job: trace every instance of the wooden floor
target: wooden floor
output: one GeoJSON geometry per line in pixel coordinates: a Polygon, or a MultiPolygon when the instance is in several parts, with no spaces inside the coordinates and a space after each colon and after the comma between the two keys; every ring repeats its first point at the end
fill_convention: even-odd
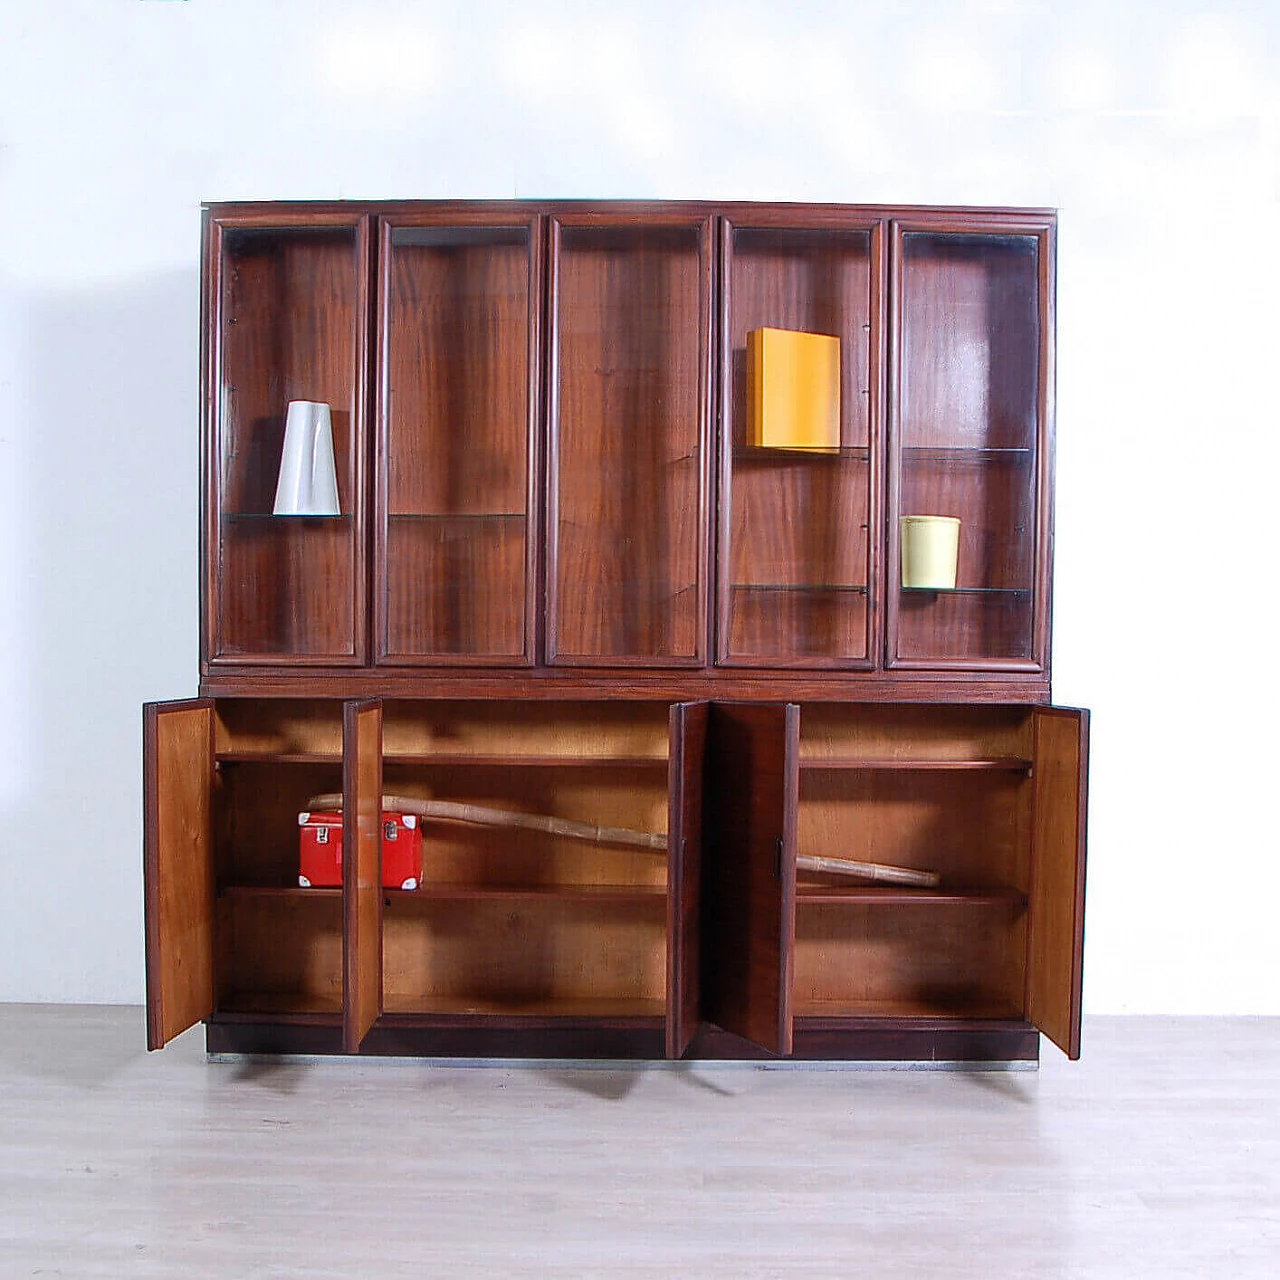
{"type": "Polygon", "coordinates": [[[206,1061],[199,1031],[148,1057],[140,1009],[0,1006],[0,1276],[151,1277],[792,1277],[1232,1277],[1280,1277],[1280,1019],[1096,1019],[1086,1022],[1083,1062],[1071,1065],[1047,1044],[1040,1072],[866,1071],[729,1066],[638,1069],[427,1065],[397,1061],[206,1061]]]}

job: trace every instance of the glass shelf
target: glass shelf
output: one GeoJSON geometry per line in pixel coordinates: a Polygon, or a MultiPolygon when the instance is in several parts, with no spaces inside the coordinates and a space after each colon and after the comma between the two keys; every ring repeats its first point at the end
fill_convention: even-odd
{"type": "Polygon", "coordinates": [[[744,445],[734,445],[733,457],[736,462],[795,461],[823,460],[844,461],[869,461],[871,451],[865,446],[842,446],[837,449],[810,449],[744,445]]]}
{"type": "Polygon", "coordinates": [[[731,585],[732,591],[812,593],[848,593],[866,596],[868,589],[865,585],[851,584],[806,584],[736,583],[731,585]]]}
{"type": "Polygon", "coordinates": [[[303,515],[298,514],[280,515],[269,512],[223,512],[220,517],[224,523],[280,522],[285,523],[325,521],[343,523],[351,521],[351,513],[303,515]]]}
{"type": "Polygon", "coordinates": [[[991,597],[1022,598],[1031,596],[1031,588],[956,587],[952,588],[926,587],[901,587],[902,593],[914,596],[934,595],[941,596],[982,596],[991,597]]]}
{"type": "Polygon", "coordinates": [[[1028,460],[1034,455],[1034,449],[1027,447],[963,446],[930,445],[926,446],[905,446],[901,451],[904,460],[973,460],[977,461],[992,460],[1028,460]]]}
{"type": "Polygon", "coordinates": [[[460,513],[430,513],[394,512],[389,514],[388,519],[392,521],[456,522],[524,521],[526,517],[524,512],[460,513]]]}

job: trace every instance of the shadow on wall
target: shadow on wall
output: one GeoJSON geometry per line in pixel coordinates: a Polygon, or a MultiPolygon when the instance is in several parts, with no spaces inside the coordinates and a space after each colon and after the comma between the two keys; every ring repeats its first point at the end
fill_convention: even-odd
{"type": "Polygon", "coordinates": [[[77,292],[32,294],[18,312],[27,355],[17,370],[19,404],[13,453],[27,473],[16,477],[23,513],[13,529],[24,545],[9,550],[14,557],[17,673],[10,673],[15,696],[0,704],[0,731],[11,745],[0,820],[6,887],[0,903],[0,1001],[139,1002],[143,996],[140,704],[145,699],[194,693],[197,676],[198,274],[194,269],[77,292]]]}

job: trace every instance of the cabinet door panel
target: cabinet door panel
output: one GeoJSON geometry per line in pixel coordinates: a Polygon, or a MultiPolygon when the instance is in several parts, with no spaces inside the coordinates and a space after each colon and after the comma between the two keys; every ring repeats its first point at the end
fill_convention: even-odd
{"type": "Polygon", "coordinates": [[[691,666],[705,661],[707,621],[707,444],[710,420],[711,220],[652,216],[626,222],[555,220],[552,235],[552,335],[548,557],[548,658],[554,663],[603,666],[691,666]]]}
{"type": "Polygon", "coordinates": [[[1082,709],[1037,707],[1034,714],[1033,811],[1033,861],[1029,913],[1028,1018],[1073,1060],[1080,1056],[1080,1041],[1086,842],[1089,713],[1082,709]]]}
{"type": "Polygon", "coordinates": [[[890,364],[890,439],[888,548],[888,658],[892,667],[1042,671],[1048,643],[1048,583],[1051,536],[1053,238],[1050,224],[977,217],[950,225],[895,223],[891,266],[895,316],[890,364]]]}
{"type": "Polygon", "coordinates": [[[377,660],[399,664],[527,664],[532,661],[535,536],[535,445],[538,414],[542,219],[528,216],[508,221],[454,213],[392,217],[384,222],[380,241],[378,495],[375,534],[375,631],[377,660]]]}
{"type": "Polygon", "coordinates": [[[205,474],[207,479],[205,645],[211,662],[355,663],[365,660],[364,478],[369,264],[368,220],[357,215],[294,216],[284,214],[211,219],[207,229],[205,474]],[[338,515],[274,515],[274,502],[282,462],[288,405],[295,400],[329,405],[338,515]]]}
{"type": "Polygon", "coordinates": [[[877,221],[853,217],[796,225],[788,224],[724,222],[721,246],[719,589],[717,660],[720,664],[796,667],[871,667],[877,630],[873,586],[879,562],[878,541],[870,532],[879,528],[882,270],[882,231],[877,221]],[[757,370],[747,349],[761,330],[787,330],[799,343],[837,339],[839,374],[834,391],[839,439],[798,445],[791,435],[813,427],[814,404],[795,398],[804,385],[802,350],[778,351],[757,370]]]}
{"type": "Polygon", "coordinates": [[[708,716],[708,703],[676,704],[670,712],[670,786],[668,836],[668,876],[667,1057],[678,1058],[684,1054],[697,1031],[699,1019],[701,886],[703,829],[703,784],[708,716]]]}
{"type": "Polygon", "coordinates": [[[382,906],[381,861],[382,707],[378,699],[347,703],[344,708],[343,760],[344,821],[343,840],[344,960],[343,1041],[346,1052],[355,1052],[382,1009],[382,906]]]}
{"type": "Polygon", "coordinates": [[[710,708],[706,751],[705,828],[702,969],[705,1019],[778,1054],[790,1053],[792,1045],[792,973],[794,958],[796,873],[795,844],[798,797],[799,709],[795,705],[716,704],[710,708]]]}
{"type": "Polygon", "coordinates": [[[213,703],[209,699],[144,705],[144,861],[148,1048],[157,1049],[214,1011],[215,875],[212,801],[214,762],[213,703]]]}

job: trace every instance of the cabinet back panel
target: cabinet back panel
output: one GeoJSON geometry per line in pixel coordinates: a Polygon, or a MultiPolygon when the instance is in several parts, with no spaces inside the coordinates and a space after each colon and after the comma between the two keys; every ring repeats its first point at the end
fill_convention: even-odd
{"type": "Polygon", "coordinates": [[[218,382],[217,457],[220,510],[218,571],[217,653],[224,655],[266,653],[346,656],[355,652],[354,615],[355,538],[351,517],[357,503],[356,429],[360,311],[356,232],[349,229],[265,231],[227,230],[223,238],[218,382]],[[272,511],[282,452],[287,404],[294,399],[330,404],[341,520],[265,519],[272,511]]]}
{"type": "Polygon", "coordinates": [[[835,336],[840,339],[841,444],[845,447],[869,446],[871,281],[870,268],[871,238],[869,233],[739,228],[733,232],[729,306],[729,336],[731,391],[730,428],[732,441],[739,446],[747,441],[746,350],[748,331],[768,327],[835,336]]]}
{"type": "Polygon", "coordinates": [[[315,795],[342,791],[342,763],[328,764],[236,763],[222,764],[215,796],[215,831],[220,885],[298,886],[300,844],[298,814],[309,808],[308,800],[315,795]]]}
{"type": "MultiPolygon", "coordinates": [[[[942,887],[1012,887],[1027,892],[1019,819],[1029,784],[1024,777],[1010,773],[880,772],[870,773],[801,773],[797,853],[875,862],[934,872],[942,876],[942,887]]],[[[799,872],[804,883],[830,883],[830,876],[815,877],[799,872]]]]}
{"type": "Polygon", "coordinates": [[[1032,750],[1030,713],[1026,708],[997,706],[904,705],[809,703],[802,706],[800,726],[801,761],[827,759],[902,760],[962,760],[1012,758],[1030,759],[1032,750]]]}
{"type": "Polygon", "coordinates": [[[1022,1015],[1026,936],[1024,912],[1011,905],[827,906],[801,904],[796,914],[795,1011],[797,1015],[824,1013],[951,1013],[978,1016],[1018,1016],[1022,1015]]]}
{"type": "Polygon", "coordinates": [[[530,248],[526,229],[510,229],[508,243],[412,245],[402,242],[417,230],[393,231],[388,306],[387,355],[390,400],[387,417],[387,505],[390,514],[481,514],[525,511],[528,461],[529,317],[530,248]]]}
{"type": "Polygon", "coordinates": [[[563,230],[556,287],[557,407],[552,426],[557,506],[553,513],[554,653],[562,657],[693,660],[702,653],[702,446],[708,281],[698,228],[649,228],[632,230],[576,228],[563,230]]]}
{"type": "Polygon", "coordinates": [[[1035,236],[955,236],[910,232],[904,235],[901,300],[902,365],[901,444],[906,447],[955,446],[1014,448],[1033,447],[1036,439],[1040,333],[1038,244],[1035,236]]]}
{"type": "Polygon", "coordinates": [[[409,754],[598,757],[635,756],[666,760],[669,748],[668,706],[663,703],[596,702],[592,703],[473,702],[425,702],[391,701],[384,703],[384,750],[388,755],[409,754]]]}
{"type": "Polygon", "coordinates": [[[350,518],[264,518],[258,519],[227,518],[222,521],[220,570],[223,583],[235,585],[219,592],[220,655],[255,654],[342,656],[354,653],[353,556],[352,523],[350,518]]]}
{"type": "Polygon", "coordinates": [[[526,521],[522,518],[469,519],[398,517],[390,516],[386,534],[387,656],[439,655],[520,657],[525,651],[526,521]]]}
{"type": "MultiPolygon", "coordinates": [[[[644,775],[616,768],[571,769],[501,767],[429,768],[389,765],[384,769],[384,785],[389,793],[423,799],[432,798],[664,834],[668,823],[667,773],[663,768],[645,769],[644,775]]],[[[475,886],[666,885],[666,858],[663,852],[592,843],[534,831],[428,819],[423,822],[424,886],[462,884],[475,886]]]]}
{"type": "Polygon", "coordinates": [[[341,703],[337,700],[303,699],[220,699],[216,704],[215,732],[217,752],[250,752],[270,754],[323,753],[341,760],[343,727],[341,703]]]}
{"type": "Polygon", "coordinates": [[[279,1009],[286,1011],[338,1011],[343,999],[343,942],[341,894],[334,894],[259,895],[230,893],[220,901],[220,1010],[279,1009]]]}
{"type": "Polygon", "coordinates": [[[985,659],[1032,659],[1033,593],[964,594],[945,591],[903,590],[898,610],[897,657],[906,660],[952,659],[979,662],[985,659]]]}
{"type": "Polygon", "coordinates": [[[656,1002],[665,1000],[666,904],[660,897],[651,904],[547,901],[437,901],[396,896],[384,912],[384,1009],[388,1012],[455,1007],[458,1001],[512,1008],[571,1000],[656,1002]]]}

